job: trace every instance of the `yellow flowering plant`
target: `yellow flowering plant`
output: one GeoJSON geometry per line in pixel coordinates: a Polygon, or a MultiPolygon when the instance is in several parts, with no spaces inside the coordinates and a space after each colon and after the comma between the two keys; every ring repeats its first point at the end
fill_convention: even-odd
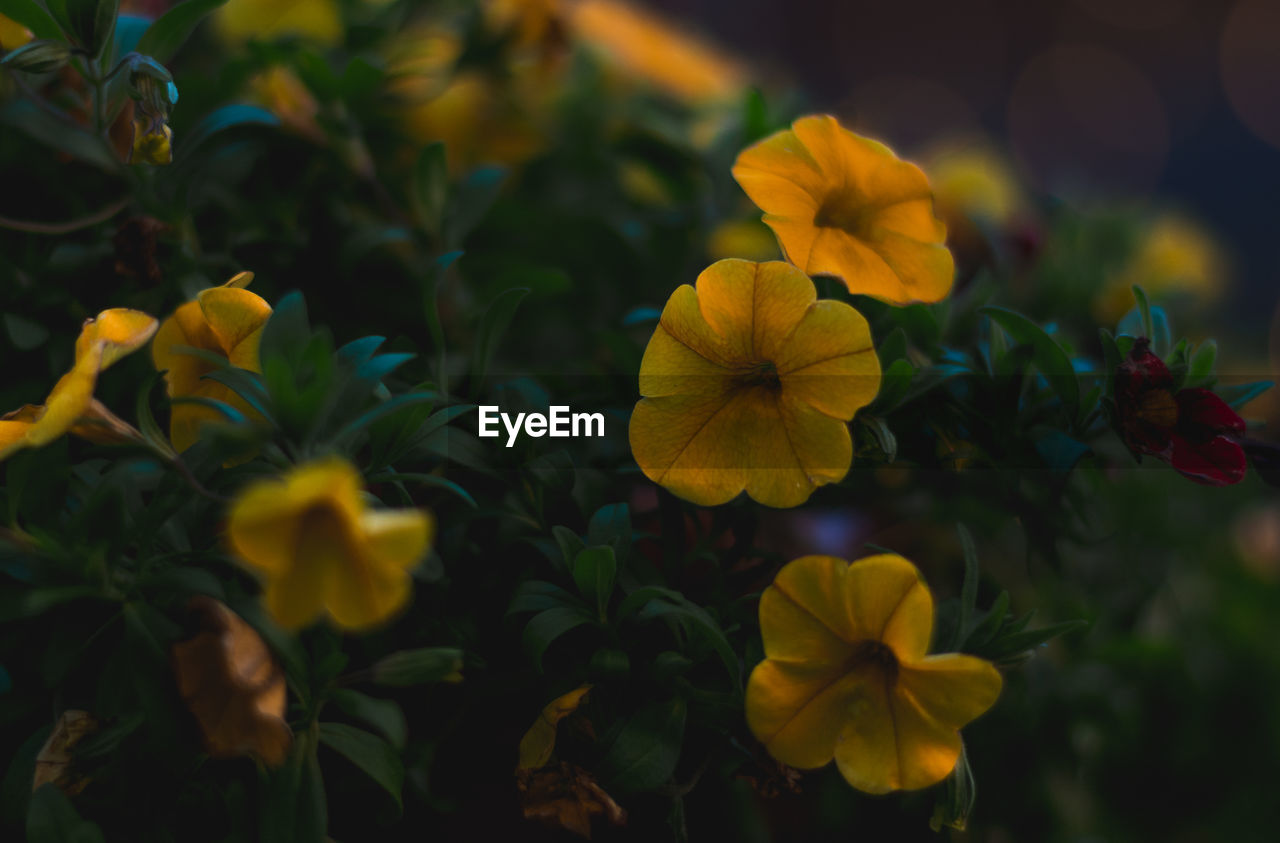
{"type": "MultiPolygon", "coordinates": [[[[1197,205],[1184,179],[1185,215],[1161,207],[1051,194],[1023,120],[977,144],[929,128],[973,124],[954,104],[986,75],[944,89],[912,80],[902,91],[940,105],[898,114],[883,56],[930,57],[893,45],[896,9],[856,10],[861,25],[809,27],[803,3],[779,10],[758,50],[737,55],[709,37],[761,25],[752,3],[703,28],[632,0],[17,0],[0,19],[0,409],[0,490],[0,839],[303,843],[331,840],[519,840],[544,834],[648,841],[907,839],[952,828],[974,839],[1257,839],[1270,826],[1280,675],[1273,653],[1280,518],[1262,486],[1280,474],[1266,379],[1240,376],[1273,302],[1242,299],[1265,258],[1222,259],[1256,232],[1197,205]],[[789,49],[820,65],[838,101],[791,89],[789,49]],[[859,58],[856,85],[838,86],[846,56],[859,58]]],[[[943,22],[965,44],[984,16],[967,9],[943,22]]],[[[1244,219],[1267,220],[1266,207],[1217,197],[1244,219]]],[[[1232,169],[1212,166],[1215,190],[1232,191],[1232,169]]],[[[1036,86],[1037,59],[1010,106],[1036,86]]],[[[1090,77],[1082,61],[1058,82],[1090,77]]]]}

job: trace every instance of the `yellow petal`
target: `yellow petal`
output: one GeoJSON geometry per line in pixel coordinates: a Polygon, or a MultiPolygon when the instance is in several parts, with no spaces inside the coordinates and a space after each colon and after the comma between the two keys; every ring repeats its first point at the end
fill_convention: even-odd
{"type": "Polygon", "coordinates": [[[852,629],[844,596],[844,579],[849,565],[845,561],[834,557],[808,556],[792,561],[780,571],[773,584],[762,593],[759,609],[759,619],[766,657],[773,660],[823,665],[841,664],[850,654],[852,629]]]}
{"type": "Polygon", "coordinates": [[[46,400],[45,411],[27,431],[24,438],[25,446],[40,447],[66,434],[89,409],[101,364],[105,343],[95,343],[79,357],[72,370],[63,376],[56,384],[46,400]]]}
{"type": "Polygon", "coordinates": [[[413,509],[384,509],[366,511],[361,515],[360,522],[369,553],[377,565],[394,570],[410,570],[422,561],[432,541],[434,530],[434,520],[428,511],[413,509]]]}
{"type": "Polygon", "coordinates": [[[100,312],[96,318],[86,321],[76,342],[76,360],[86,355],[95,343],[102,343],[104,347],[100,357],[100,369],[105,369],[121,358],[137,350],[155,335],[159,323],[155,318],[143,312],[124,308],[115,308],[100,312]]]}
{"type": "Polygon", "coordinates": [[[241,271],[224,283],[223,287],[240,288],[247,288],[251,283],[255,277],[255,273],[248,271],[241,271]]]}
{"type": "Polygon", "coordinates": [[[223,353],[231,358],[244,343],[252,341],[252,353],[249,358],[254,365],[241,367],[257,370],[257,340],[272,310],[265,300],[250,291],[236,287],[224,286],[207,289],[200,292],[197,299],[202,314],[223,353]]]}
{"type": "Polygon", "coordinates": [[[709,395],[722,394],[731,387],[732,370],[700,354],[689,345],[676,338],[667,328],[660,323],[645,350],[641,363],[639,385],[640,393],[645,396],[690,395],[709,395]]]}
{"type": "Polygon", "coordinates": [[[32,426],[33,422],[25,419],[12,419],[6,418],[0,421],[0,462],[26,445],[25,436],[32,426]]]}
{"type": "Polygon", "coordinates": [[[228,520],[228,540],[241,561],[270,577],[284,576],[294,564],[299,537],[298,532],[301,519],[308,510],[318,506],[346,513],[354,526],[362,507],[359,496],[360,478],[354,467],[341,459],[329,459],[300,466],[282,478],[259,481],[249,486],[235,497],[228,520]]]}
{"type": "Polygon", "coordinates": [[[802,217],[812,220],[819,210],[828,182],[820,166],[793,131],[784,129],[743,150],[738,156],[732,169],[732,174],[751,200],[765,213],[786,217],[802,217]]]}
{"type": "Polygon", "coordinates": [[[850,614],[853,620],[855,640],[867,639],[881,642],[891,648],[900,662],[921,659],[927,651],[932,632],[933,616],[932,597],[915,566],[901,556],[888,553],[858,559],[850,565],[846,583],[850,614]]]}
{"type": "Polygon", "coordinates": [[[850,233],[838,228],[820,227],[813,239],[807,260],[802,267],[811,275],[831,275],[841,279],[851,291],[871,296],[892,303],[907,303],[917,300],[904,279],[900,278],[884,258],[868,244],[850,233]]]}
{"type": "Polygon", "coordinates": [[[869,728],[892,726],[883,702],[883,686],[870,676],[843,672],[839,665],[818,665],[765,659],[753,671],[747,684],[745,709],[748,726],[773,757],[785,764],[804,769],[820,767],[831,761],[837,750],[837,742],[852,717],[869,728]]]}
{"type": "Polygon", "coordinates": [[[0,48],[7,51],[16,49],[31,41],[34,37],[33,33],[21,24],[4,15],[0,14],[0,48]]]}
{"type": "Polygon", "coordinates": [[[875,398],[880,388],[881,370],[867,321],[853,308],[842,302],[826,300],[813,305],[777,350],[776,359],[784,394],[790,399],[803,402],[835,418],[848,420],[875,398]]]}
{"type": "Polygon", "coordinates": [[[214,14],[216,31],[226,41],[235,42],[253,39],[268,40],[295,37],[327,46],[339,43],[342,39],[344,27],[338,6],[334,0],[232,0],[214,14]]]}
{"type": "Polygon", "coordinates": [[[558,697],[546,705],[540,713],[538,718],[522,738],[519,746],[518,769],[534,769],[542,767],[548,763],[554,750],[557,726],[562,719],[577,710],[586,694],[591,690],[592,686],[587,684],[558,697]]]}
{"type": "MultiPolygon", "coordinates": [[[[943,243],[927,243],[896,232],[873,230],[868,241],[870,246],[897,276],[911,301],[930,302],[942,300],[950,291],[955,273],[954,257],[943,243]]],[[[853,284],[851,291],[861,285],[853,284]]],[[[845,278],[847,287],[851,282],[845,278]]],[[[875,295],[867,290],[867,295],[875,295]]]]}
{"type": "Polygon", "coordinates": [[[180,346],[216,352],[220,351],[218,343],[204,318],[198,302],[192,301],[179,306],[172,315],[162,322],[152,344],[152,360],[157,370],[168,370],[169,395],[189,395],[198,385],[200,376],[213,368],[209,364],[189,354],[178,350],[180,346]]]}
{"type": "Polygon", "coordinates": [[[294,630],[307,626],[318,619],[324,610],[327,584],[333,574],[327,567],[313,559],[310,564],[293,565],[278,577],[268,580],[263,593],[263,603],[273,618],[283,629],[294,630]]]}
{"type": "MultiPolygon", "coordinates": [[[[674,291],[664,308],[660,321],[661,328],[676,341],[684,345],[694,353],[721,366],[732,366],[736,359],[734,350],[729,341],[714,330],[702,314],[698,294],[692,286],[683,285],[674,291]]],[[[651,374],[660,364],[655,360],[647,367],[642,359],[641,377],[651,374]]],[[[642,394],[647,394],[642,384],[642,394]]]]}
{"type": "Polygon", "coordinates": [[[716,262],[701,273],[696,282],[697,298],[703,318],[726,343],[734,359],[747,360],[773,360],[779,344],[795,327],[816,300],[816,291],[811,280],[802,272],[787,263],[776,261],[757,263],[745,260],[727,259],[716,262]]]}
{"type": "Polygon", "coordinates": [[[917,661],[900,663],[899,688],[933,719],[954,729],[959,729],[988,710],[996,701],[1002,689],[1002,678],[999,672],[991,663],[979,658],[962,654],[951,653],[928,656],[917,661]]]}
{"type": "Polygon", "coordinates": [[[858,197],[870,208],[883,208],[900,203],[931,198],[928,179],[917,165],[899,159],[887,146],[844,129],[831,115],[816,115],[802,118],[794,122],[792,127],[797,137],[822,170],[827,182],[829,198],[834,188],[858,197]]]}
{"type": "Polygon", "coordinates": [[[350,630],[365,630],[380,624],[400,610],[408,601],[412,593],[412,579],[406,571],[386,568],[376,565],[364,555],[350,554],[343,558],[341,567],[332,567],[325,597],[325,606],[336,624],[350,630]]]}
{"type": "Polygon", "coordinates": [[[744,490],[746,469],[750,462],[750,443],[743,438],[743,427],[752,414],[745,392],[709,395],[675,395],[641,399],[634,409],[629,427],[629,436],[634,458],[646,476],[687,500],[703,506],[723,504],[744,490]]]}
{"type": "Polygon", "coordinates": [[[1001,689],[1002,679],[993,665],[972,656],[956,654],[933,655],[914,664],[900,663],[897,681],[888,699],[892,709],[891,728],[873,731],[873,725],[850,721],[836,749],[837,764],[849,783],[872,794],[897,789],[911,790],[932,786],[947,776],[955,766],[961,750],[959,729],[994,705],[1001,689]]]}

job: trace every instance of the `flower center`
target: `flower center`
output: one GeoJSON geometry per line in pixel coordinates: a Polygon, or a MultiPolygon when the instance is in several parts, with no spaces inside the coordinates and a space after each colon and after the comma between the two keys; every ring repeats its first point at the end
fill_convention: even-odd
{"type": "Polygon", "coordinates": [[[1170,429],[1176,426],[1178,419],[1178,405],[1172,393],[1164,389],[1153,389],[1147,391],[1140,396],[1138,406],[1135,413],[1137,419],[1164,429],[1170,429]]]}
{"type": "Polygon", "coordinates": [[[762,387],[769,390],[778,391],[781,387],[780,377],[775,364],[771,361],[760,361],[748,365],[739,376],[739,383],[745,387],[762,387]]]}
{"type": "Polygon", "coordinates": [[[881,641],[866,639],[856,643],[849,659],[849,672],[874,672],[879,674],[885,683],[891,685],[897,681],[899,662],[893,650],[881,641]]]}
{"type": "Polygon", "coordinates": [[[819,208],[813,223],[819,227],[840,229],[859,237],[867,234],[878,211],[877,207],[864,201],[852,191],[846,189],[829,194],[819,208]]]}

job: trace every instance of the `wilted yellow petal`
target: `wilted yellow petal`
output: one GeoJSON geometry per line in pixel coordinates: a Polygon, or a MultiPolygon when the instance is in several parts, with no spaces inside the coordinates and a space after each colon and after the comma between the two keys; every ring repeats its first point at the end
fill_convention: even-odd
{"type": "Polygon", "coordinates": [[[76,355],[77,359],[88,353],[94,344],[102,343],[103,347],[99,361],[99,370],[105,369],[123,357],[139,349],[156,333],[159,323],[154,317],[140,311],[123,308],[114,308],[99,313],[97,317],[86,321],[76,342],[76,355]]]}
{"type": "Polygon", "coordinates": [[[26,433],[24,439],[25,447],[39,447],[45,445],[66,434],[88,410],[93,393],[105,344],[96,343],[78,358],[72,370],[60,378],[46,400],[45,411],[26,433]]]}
{"type": "Polygon", "coordinates": [[[732,172],[746,193],[765,214],[763,221],[773,229],[788,259],[809,274],[829,274],[841,278],[853,293],[866,294],[895,304],[939,300],[949,292],[955,263],[944,246],[945,226],[934,217],[928,181],[919,167],[899,159],[882,144],[847,131],[831,116],[821,115],[798,119],[789,130],[780,132],[741,152],[732,172]]]}
{"type": "Polygon", "coordinates": [[[533,769],[541,767],[548,763],[554,750],[557,726],[562,719],[577,710],[586,694],[591,690],[592,686],[587,684],[558,697],[545,706],[534,723],[523,736],[519,744],[518,769],[533,769]]]}

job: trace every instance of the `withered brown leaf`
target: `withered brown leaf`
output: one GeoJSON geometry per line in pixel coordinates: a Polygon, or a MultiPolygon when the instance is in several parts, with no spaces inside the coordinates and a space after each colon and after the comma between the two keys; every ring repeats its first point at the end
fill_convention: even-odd
{"type": "Polygon", "coordinates": [[[198,620],[200,631],[192,638],[172,646],[172,665],[180,694],[198,723],[207,752],[214,758],[229,758],[252,754],[270,766],[279,766],[286,758],[293,736],[284,718],[286,707],[286,683],[282,669],[257,632],[221,602],[202,596],[191,600],[188,609],[198,620]]]}
{"type": "Polygon", "coordinates": [[[553,827],[562,828],[590,840],[592,816],[602,816],[613,825],[620,826],[626,823],[626,812],[599,785],[588,771],[567,762],[558,763],[535,769],[517,769],[516,778],[523,815],[553,827]]]}

